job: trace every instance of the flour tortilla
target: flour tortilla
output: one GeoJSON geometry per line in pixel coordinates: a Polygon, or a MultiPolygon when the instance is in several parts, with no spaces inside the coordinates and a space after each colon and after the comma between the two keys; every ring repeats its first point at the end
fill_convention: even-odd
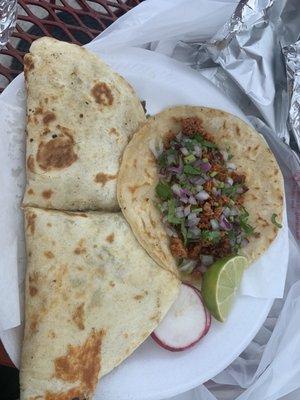
{"type": "Polygon", "coordinates": [[[55,209],[76,210],[119,210],[116,195],[116,183],[121,155],[131,136],[145,120],[145,114],[138,98],[131,86],[95,55],[79,46],[44,37],[35,41],[30,48],[30,53],[25,56],[24,69],[27,91],[27,148],[26,153],[27,175],[27,186],[23,205],[55,209]]]}
{"type": "Polygon", "coordinates": [[[70,400],[74,398],[91,400],[98,379],[109,372],[133,352],[149,335],[159,323],[175,299],[178,292],[180,283],[173,275],[156,264],[138,243],[123,216],[119,213],[69,213],[31,208],[26,208],[25,213],[26,238],[28,262],[26,280],[25,333],[22,354],[20,379],[21,385],[21,400],[70,400]]]}
{"type": "Polygon", "coordinates": [[[276,161],[264,138],[250,126],[235,116],[219,110],[210,108],[185,106],[181,106],[168,109],[150,118],[146,125],[137,132],[125,150],[118,178],[118,199],[123,213],[140,243],[154,260],[166,269],[177,274],[176,262],[169,249],[169,240],[161,220],[161,214],[155,205],[156,200],[155,189],[158,180],[156,160],[151,150],[162,144],[163,140],[171,133],[178,133],[181,128],[178,119],[190,117],[199,117],[202,121],[203,127],[213,138],[216,144],[221,148],[225,149],[229,146],[233,157],[232,162],[236,164],[238,171],[246,174],[246,184],[249,190],[245,195],[244,205],[250,214],[249,223],[256,227],[256,231],[260,233],[260,238],[250,237],[250,243],[240,252],[248,258],[249,264],[257,259],[270,245],[277,235],[278,229],[271,221],[272,213],[277,214],[277,221],[282,222],[283,200],[284,192],[282,174],[276,161]]]}

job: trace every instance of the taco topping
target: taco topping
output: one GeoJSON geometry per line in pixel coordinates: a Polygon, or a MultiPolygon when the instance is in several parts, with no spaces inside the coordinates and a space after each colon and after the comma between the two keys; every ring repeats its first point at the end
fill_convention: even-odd
{"type": "Polygon", "coordinates": [[[154,150],[159,168],[159,181],[156,187],[158,206],[162,213],[166,231],[170,238],[170,248],[172,253],[178,260],[180,269],[185,272],[190,273],[195,269],[210,266],[216,259],[233,254],[237,254],[240,248],[247,245],[249,236],[258,235],[248,221],[249,214],[243,205],[244,195],[248,188],[245,183],[247,177],[238,171],[230,153],[230,149],[219,149],[208,133],[204,132],[200,118],[185,118],[180,121],[182,129],[176,136],[170,134],[161,149],[154,150]]]}

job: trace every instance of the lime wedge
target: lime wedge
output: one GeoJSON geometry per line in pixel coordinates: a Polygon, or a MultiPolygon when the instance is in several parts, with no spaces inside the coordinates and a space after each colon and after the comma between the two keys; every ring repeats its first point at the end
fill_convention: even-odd
{"type": "Polygon", "coordinates": [[[201,292],[206,305],[211,314],[220,322],[224,322],[229,314],[233,301],[241,281],[244,270],[247,266],[247,259],[242,256],[231,256],[224,258],[217,261],[204,273],[201,292]]]}

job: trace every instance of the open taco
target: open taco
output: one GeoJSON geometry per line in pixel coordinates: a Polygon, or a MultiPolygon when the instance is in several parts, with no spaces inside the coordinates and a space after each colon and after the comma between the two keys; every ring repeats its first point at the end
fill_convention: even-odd
{"type": "Polygon", "coordinates": [[[276,236],[282,219],[283,199],[283,178],[277,163],[264,138],[249,125],[235,116],[219,110],[201,107],[180,106],[168,109],[150,118],[146,124],[136,133],[125,150],[118,178],[118,199],[123,213],[140,243],[157,263],[177,275],[179,271],[196,282],[204,270],[217,259],[230,255],[239,254],[245,255],[250,263],[257,259],[269,246],[276,236]]]}

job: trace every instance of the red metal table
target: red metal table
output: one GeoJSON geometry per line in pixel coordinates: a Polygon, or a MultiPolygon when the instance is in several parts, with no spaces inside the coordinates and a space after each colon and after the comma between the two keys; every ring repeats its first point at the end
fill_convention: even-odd
{"type": "MultiPolygon", "coordinates": [[[[144,0],[50,0],[46,1],[42,0],[19,0],[18,17],[16,28],[14,33],[9,43],[0,53],[0,93],[23,69],[23,58],[33,41],[39,37],[44,36],[50,36],[62,40],[79,44],[84,44],[89,42],[119,17],[144,0]]],[[[13,366],[2,345],[0,341],[0,365],[13,366]]]]}

